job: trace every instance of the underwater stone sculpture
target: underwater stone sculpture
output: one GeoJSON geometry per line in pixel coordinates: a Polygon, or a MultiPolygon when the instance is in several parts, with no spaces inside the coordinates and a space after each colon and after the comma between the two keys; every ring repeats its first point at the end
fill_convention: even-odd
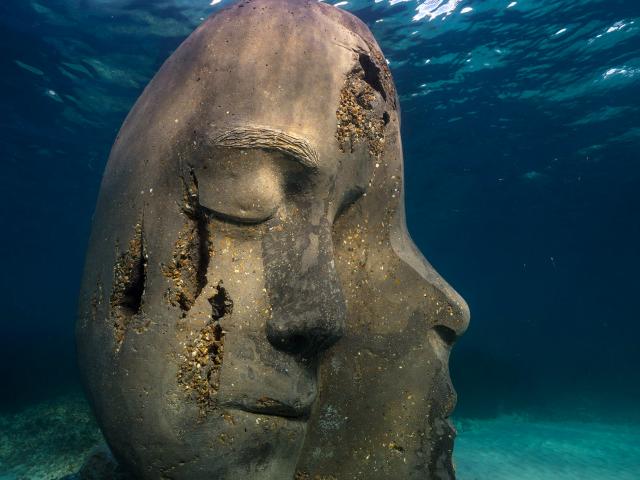
{"type": "Polygon", "coordinates": [[[352,15],[314,0],[258,0],[241,2],[210,17],[172,55],[144,91],[124,123],[110,155],[101,188],[85,267],[77,329],[79,360],[90,402],[114,457],[133,479],[374,479],[453,478],[451,455],[454,434],[447,419],[455,403],[448,373],[448,353],[452,342],[468,325],[468,307],[422,257],[407,234],[402,195],[402,162],[397,97],[386,61],[367,27],[352,15]]]}

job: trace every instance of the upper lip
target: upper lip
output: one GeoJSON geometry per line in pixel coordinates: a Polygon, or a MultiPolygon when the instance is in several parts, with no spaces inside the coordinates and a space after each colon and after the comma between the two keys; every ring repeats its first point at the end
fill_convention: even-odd
{"type": "Polygon", "coordinates": [[[296,419],[303,419],[309,416],[311,404],[306,404],[301,402],[297,402],[293,404],[284,402],[267,396],[264,396],[254,400],[230,401],[224,402],[224,406],[246,411],[252,413],[296,419]]]}

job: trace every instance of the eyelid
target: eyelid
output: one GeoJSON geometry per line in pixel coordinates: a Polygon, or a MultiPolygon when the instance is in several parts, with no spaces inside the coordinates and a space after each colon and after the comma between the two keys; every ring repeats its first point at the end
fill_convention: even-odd
{"type": "Polygon", "coordinates": [[[225,213],[202,206],[201,207],[207,215],[216,219],[227,223],[243,225],[258,225],[269,220],[274,216],[278,209],[275,209],[267,215],[255,216],[241,216],[230,213],[225,213]]]}
{"type": "Polygon", "coordinates": [[[270,219],[280,207],[283,200],[283,194],[281,186],[281,175],[270,163],[261,158],[255,158],[247,157],[245,165],[239,164],[233,165],[231,161],[219,163],[219,169],[208,169],[199,176],[199,204],[214,217],[225,222],[237,224],[258,224],[270,219]]]}

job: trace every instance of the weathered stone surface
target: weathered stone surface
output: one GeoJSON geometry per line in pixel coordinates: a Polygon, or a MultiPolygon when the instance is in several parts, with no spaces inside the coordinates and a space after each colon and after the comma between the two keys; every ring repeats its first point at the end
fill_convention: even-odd
{"type": "Polygon", "coordinates": [[[77,333],[80,364],[93,409],[121,471],[139,479],[374,479],[453,478],[451,459],[453,432],[447,420],[455,401],[448,374],[448,349],[469,323],[467,305],[428,264],[414,246],[406,230],[402,197],[402,156],[396,95],[385,59],[367,27],[350,14],[315,0],[250,0],[235,4],[206,20],[165,63],[130,112],[113,147],[103,179],[85,268],[77,333]]]}
{"type": "Polygon", "coordinates": [[[69,475],[59,480],[134,480],[134,478],[125,472],[113,457],[107,446],[102,443],[93,449],[77,474],[69,475]]]}

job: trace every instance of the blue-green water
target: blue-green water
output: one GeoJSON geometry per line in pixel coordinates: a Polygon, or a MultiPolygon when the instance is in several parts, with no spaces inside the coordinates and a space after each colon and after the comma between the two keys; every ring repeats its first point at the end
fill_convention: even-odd
{"type": "MultiPolygon", "coordinates": [[[[413,238],[429,260],[466,299],[472,310],[472,326],[456,347],[452,357],[452,376],[459,395],[456,460],[460,479],[640,479],[640,321],[636,303],[640,265],[640,4],[634,0],[360,0],[339,3],[369,24],[389,60],[401,98],[408,222],[413,238]]],[[[183,39],[209,14],[228,3],[196,0],[4,0],[0,5],[0,145],[1,163],[0,213],[3,268],[0,283],[4,296],[0,342],[0,478],[55,478],[73,470],[99,437],[79,391],[73,342],[75,304],[86,243],[101,174],[118,127],[148,80],[183,39]]]]}

